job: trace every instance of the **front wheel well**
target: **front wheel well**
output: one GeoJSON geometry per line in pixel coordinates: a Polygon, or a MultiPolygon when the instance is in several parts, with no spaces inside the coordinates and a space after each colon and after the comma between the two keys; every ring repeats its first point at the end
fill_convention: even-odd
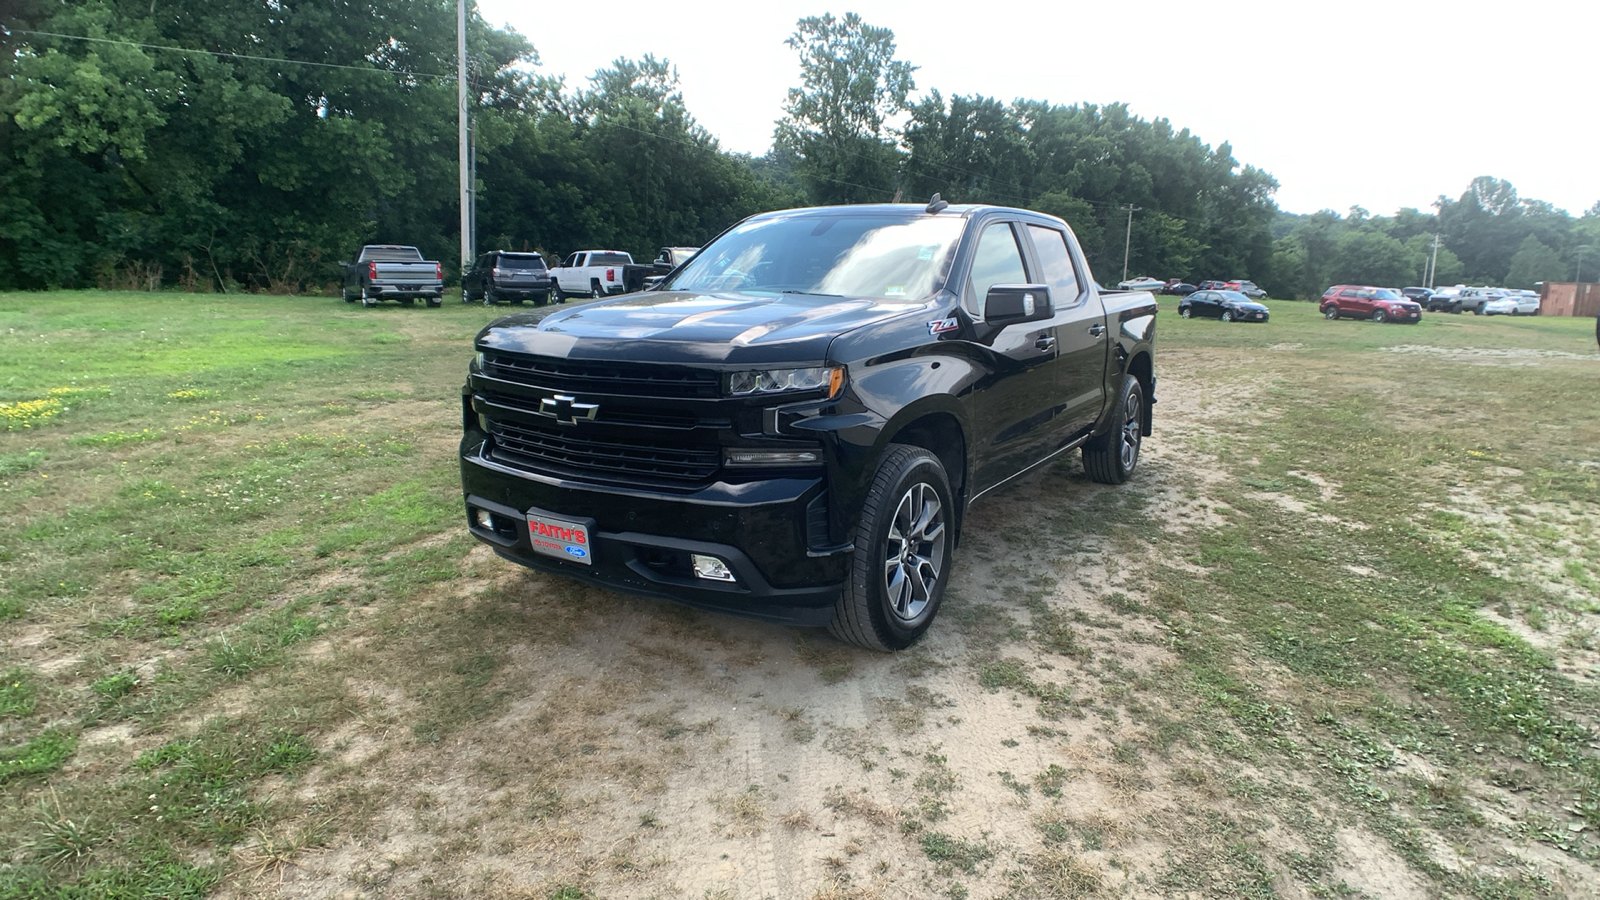
{"type": "Polygon", "coordinates": [[[966,466],[967,444],[959,422],[951,413],[930,413],[909,423],[892,435],[888,443],[909,445],[926,449],[937,457],[944,469],[956,502],[956,540],[959,545],[961,526],[967,497],[966,484],[966,466]]]}

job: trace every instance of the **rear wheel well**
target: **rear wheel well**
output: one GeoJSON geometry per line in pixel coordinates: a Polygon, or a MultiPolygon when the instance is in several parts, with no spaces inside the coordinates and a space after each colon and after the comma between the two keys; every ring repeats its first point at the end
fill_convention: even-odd
{"type": "Polygon", "coordinates": [[[923,448],[934,454],[944,468],[956,503],[956,539],[959,544],[961,525],[967,500],[966,481],[966,442],[959,422],[953,415],[946,413],[932,413],[907,424],[892,436],[891,443],[908,445],[923,448]]]}
{"type": "Polygon", "coordinates": [[[1146,399],[1142,413],[1141,432],[1147,436],[1151,435],[1153,430],[1153,408],[1155,401],[1153,378],[1153,366],[1150,356],[1146,353],[1140,353],[1131,360],[1127,368],[1127,373],[1140,381],[1143,388],[1146,399]]]}

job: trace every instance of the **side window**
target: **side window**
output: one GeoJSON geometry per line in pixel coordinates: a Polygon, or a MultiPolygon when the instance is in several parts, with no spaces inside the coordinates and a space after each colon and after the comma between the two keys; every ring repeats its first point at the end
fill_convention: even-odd
{"type": "Polygon", "coordinates": [[[1079,285],[1065,234],[1055,229],[1029,224],[1029,230],[1043,271],[1042,276],[1044,283],[1049,287],[1053,306],[1058,309],[1074,305],[1078,302],[1080,295],[1079,285]]]}
{"type": "Polygon", "coordinates": [[[570,268],[578,266],[579,254],[574,253],[567,258],[562,266],[570,268]]]}
{"type": "Polygon", "coordinates": [[[997,284],[1017,284],[1029,282],[1021,253],[1011,226],[1006,223],[995,223],[985,227],[979,239],[968,278],[966,291],[969,304],[981,317],[986,296],[990,288],[997,284]]]}

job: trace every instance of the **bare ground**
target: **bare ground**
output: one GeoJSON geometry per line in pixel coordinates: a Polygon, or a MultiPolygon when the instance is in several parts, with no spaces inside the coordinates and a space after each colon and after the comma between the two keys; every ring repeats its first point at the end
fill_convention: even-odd
{"type": "MultiPolygon", "coordinates": [[[[1385,840],[1325,801],[1299,776],[1166,746],[1142,721],[1159,720],[1162,697],[1129,685],[1157,680],[1174,663],[1160,621],[1135,612],[1148,563],[1205,571],[1181,552],[1187,531],[1220,524],[1227,511],[1206,500],[1206,484],[1226,476],[1211,453],[1212,423],[1240,415],[1250,386],[1215,394],[1174,377],[1164,383],[1157,430],[1136,483],[1120,490],[1089,485],[1076,462],[1059,464],[973,509],[940,622],[916,649],[894,656],[856,651],[818,632],[780,628],[617,595],[516,568],[477,546],[468,559],[478,577],[438,588],[422,608],[377,610],[309,648],[299,678],[362,671],[342,686],[353,713],[343,728],[320,737],[321,764],[300,779],[276,783],[264,801],[293,801],[304,813],[235,851],[244,870],[224,885],[221,897],[545,896],[641,898],[1231,896],[1252,885],[1173,881],[1173,871],[1232,871],[1229,854],[1241,843],[1266,864],[1253,883],[1283,897],[1311,896],[1278,860],[1320,853],[1333,861],[1330,881],[1359,897],[1430,897],[1436,892],[1385,840]],[[495,623],[454,652],[487,652],[501,661],[489,681],[470,688],[496,711],[461,728],[425,724],[440,700],[423,685],[453,658],[417,626],[450,617],[495,623]],[[1072,526],[1074,509],[1098,504],[1114,513],[1125,490],[1163,530],[1099,529],[1091,542],[1072,526]],[[1233,797],[1246,788],[1282,797],[1295,814],[1238,816],[1233,797]],[[1051,642],[1036,640],[1041,617],[1065,623],[1051,642]],[[1130,702],[1157,714],[1127,717],[1130,702]]],[[[1527,845],[1527,865],[1569,896],[1593,896],[1593,870],[1527,845]]],[[[1269,497],[1314,516],[1339,490],[1307,473],[1324,503],[1269,497]]],[[[1440,846],[1440,864],[1471,866],[1440,846]]]]}

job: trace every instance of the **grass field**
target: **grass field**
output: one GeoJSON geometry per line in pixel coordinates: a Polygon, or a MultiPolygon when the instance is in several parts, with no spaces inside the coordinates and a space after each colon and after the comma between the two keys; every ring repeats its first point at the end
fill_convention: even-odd
{"type": "Polygon", "coordinates": [[[455,446],[470,337],[495,314],[478,306],[359,309],[333,299],[83,293],[0,296],[0,897],[491,896],[557,897],[1594,896],[1600,853],[1600,361],[1591,320],[1430,315],[1417,327],[1321,319],[1311,304],[1274,301],[1266,326],[1180,320],[1164,299],[1156,431],[1140,475],[1118,490],[1091,486],[1074,460],[975,508],[944,614],[927,641],[898,657],[861,653],[826,637],[617,596],[513,568],[474,545],[461,528],[455,446]]]}

